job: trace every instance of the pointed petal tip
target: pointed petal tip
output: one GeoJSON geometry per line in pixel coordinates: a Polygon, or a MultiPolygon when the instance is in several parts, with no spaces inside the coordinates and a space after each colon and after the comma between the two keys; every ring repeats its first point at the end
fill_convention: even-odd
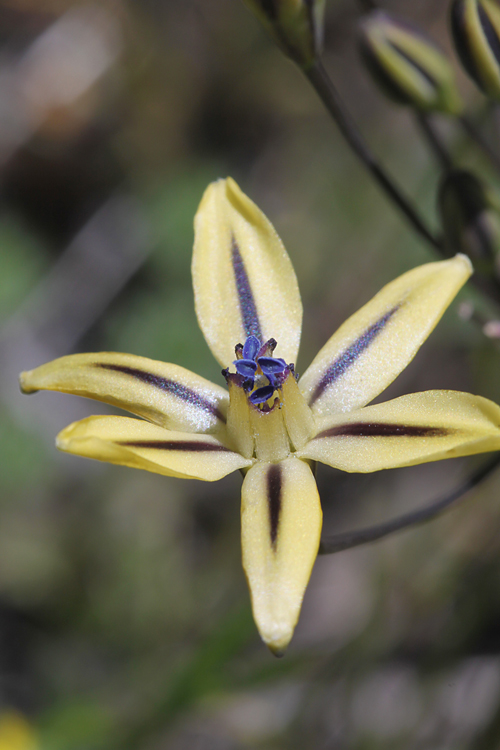
{"type": "Polygon", "coordinates": [[[474,269],[471,261],[468,256],[462,253],[457,253],[452,260],[462,263],[467,271],[469,276],[474,273],[474,269]]]}
{"type": "Polygon", "coordinates": [[[57,449],[61,451],[68,452],[69,447],[71,440],[68,434],[72,428],[75,423],[72,423],[59,432],[55,439],[55,444],[57,449]]]}
{"type": "Polygon", "coordinates": [[[248,202],[249,198],[243,192],[239,185],[231,176],[219,178],[208,185],[205,192],[205,197],[216,195],[220,201],[220,199],[225,200],[232,204],[235,202],[239,205],[240,201],[248,202]]]}
{"type": "Polygon", "coordinates": [[[38,389],[30,384],[31,376],[34,371],[22,371],[19,376],[19,383],[20,389],[22,393],[27,394],[35,393],[38,389]]]}
{"type": "Polygon", "coordinates": [[[209,193],[216,190],[223,192],[227,192],[227,191],[235,188],[238,189],[238,186],[234,179],[229,176],[225,177],[220,177],[216,179],[209,183],[204,193],[209,193]]]}
{"type": "Polygon", "coordinates": [[[265,632],[260,631],[261,638],[275,657],[280,658],[284,657],[293,635],[294,627],[290,628],[286,626],[282,628],[278,625],[265,632]]]}
{"type": "Polygon", "coordinates": [[[228,177],[219,177],[208,185],[207,189],[222,188],[224,187],[227,182],[228,177]]]}
{"type": "MultiPolygon", "coordinates": [[[[99,419],[98,417],[91,416],[80,420],[77,420],[69,424],[58,433],[55,439],[56,448],[61,451],[72,453],[75,443],[79,439],[87,437],[87,425],[92,424],[94,420],[99,419]]],[[[119,418],[122,419],[131,419],[129,418],[119,418]]]]}

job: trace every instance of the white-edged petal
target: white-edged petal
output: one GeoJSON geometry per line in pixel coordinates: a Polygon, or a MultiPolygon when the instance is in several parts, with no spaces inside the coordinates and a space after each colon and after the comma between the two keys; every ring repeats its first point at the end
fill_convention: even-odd
{"type": "Polygon", "coordinates": [[[291,638],[299,616],[303,597],[319,547],[322,522],[322,512],[315,480],[308,464],[295,458],[289,458],[277,463],[257,463],[247,472],[242,489],[242,543],[243,565],[250,588],[254,618],[262,638],[272,651],[279,655],[283,653],[291,638]]]}
{"type": "Polygon", "coordinates": [[[30,371],[22,373],[20,377],[21,388],[26,394],[42,390],[58,391],[95,399],[126,410],[168,429],[204,433],[208,432],[219,433],[224,432],[229,398],[225,389],[177,365],[156,361],[135,355],[107,352],[69,355],[50,362],[30,371]]]}
{"type": "Polygon", "coordinates": [[[145,470],[169,476],[215,481],[238,469],[247,468],[253,465],[251,461],[230,450],[213,436],[170,431],[145,421],[132,418],[115,416],[94,416],[71,424],[59,433],[57,440],[57,446],[60,450],[77,455],[111,463],[145,470]]]}
{"type": "Polygon", "coordinates": [[[350,411],[368,404],[392,382],[408,364],[434,328],[446,309],[473,271],[468,257],[457,254],[453,259],[427,264],[409,271],[387,285],[368,303],[344,323],[321,350],[299,382],[300,389],[316,416],[350,411]]]}
{"type": "Polygon", "coordinates": [[[402,396],[385,403],[369,406],[350,413],[323,418],[317,422],[317,435],[297,455],[306,459],[316,460],[347,472],[370,472],[492,451],[500,450],[500,407],[487,399],[466,393],[451,391],[430,391],[402,396]]]}
{"type": "Polygon", "coordinates": [[[230,177],[211,184],[206,190],[195,218],[195,240],[192,267],[196,311],[199,323],[211,351],[224,368],[234,360],[234,347],[251,335],[256,335],[263,343],[272,337],[279,343],[275,354],[289,362],[296,362],[300,338],[302,319],[302,306],[294,269],[283,245],[273,226],[258,207],[245,195],[230,177]]]}

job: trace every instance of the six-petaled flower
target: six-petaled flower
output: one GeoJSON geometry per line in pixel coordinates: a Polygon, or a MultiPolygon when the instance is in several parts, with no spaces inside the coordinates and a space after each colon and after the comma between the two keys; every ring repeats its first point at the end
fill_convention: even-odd
{"type": "Polygon", "coordinates": [[[239,469],[244,475],[241,512],[243,565],[249,584],[255,621],[263,639],[275,654],[283,653],[292,636],[320,541],[322,513],[313,470],[316,460],[348,472],[368,472],[500,449],[500,407],[484,398],[454,391],[432,391],[402,396],[386,403],[367,406],[405,369],[472,271],[470,263],[464,255],[413,269],[389,284],[338,329],[298,381],[295,372],[302,321],[302,306],[295,274],[288,255],[270,222],[230,178],[209,185],[196,216],[192,272],[198,321],[209,346],[222,367],[228,391],[183,368],[133,355],[110,353],[68,355],[21,375],[23,392],[47,389],[83,395],[127,410],[143,419],[116,416],[93,416],[70,425],[57,436],[57,447],[70,453],[167,475],[213,481],[239,469]]]}

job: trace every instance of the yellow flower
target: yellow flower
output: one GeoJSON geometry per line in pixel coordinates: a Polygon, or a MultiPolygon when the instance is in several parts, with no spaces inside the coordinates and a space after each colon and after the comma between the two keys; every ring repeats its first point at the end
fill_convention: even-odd
{"type": "Polygon", "coordinates": [[[261,636],[273,653],[282,654],[291,639],[320,541],[322,513],[313,470],[315,460],[348,472],[368,472],[500,449],[500,407],[484,398],[451,391],[432,391],[404,396],[383,404],[366,406],[405,369],[472,271],[466,256],[420,266],[390,283],[331,337],[298,382],[294,370],[301,332],[302,306],[295,273],[284,247],[270,222],[230,178],[209,185],[195,218],[195,241],[192,267],[197,319],[211,351],[224,369],[228,390],[180,367],[126,354],[106,353],[69,355],[21,375],[21,389],[27,393],[45,389],[67,392],[100,400],[138,415],[142,420],[119,416],[93,416],[68,426],[58,435],[57,444],[62,451],[171,476],[214,481],[239,468],[244,475],[242,494],[242,539],[243,565],[251,592],[253,614],[261,636]]]}

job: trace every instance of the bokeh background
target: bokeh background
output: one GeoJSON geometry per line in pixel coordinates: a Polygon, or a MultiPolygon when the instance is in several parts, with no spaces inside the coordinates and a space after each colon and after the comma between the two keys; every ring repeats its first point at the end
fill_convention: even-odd
{"type": "MultiPolygon", "coordinates": [[[[346,147],[304,77],[279,53],[240,0],[1,0],[0,15],[0,750],[185,750],[321,749],[492,750],[500,746],[500,476],[492,476],[438,521],[377,543],[318,559],[295,636],[285,658],[277,661],[259,640],[240,563],[238,474],[215,484],[170,479],[60,455],[53,446],[57,431],[75,419],[107,411],[103,405],[56,394],[20,395],[16,373],[73,351],[125,351],[180,364],[218,382],[222,378],[195,322],[190,275],[193,215],[207,183],[231,174],[273,221],[295,265],[305,306],[304,334],[298,367],[300,373],[336,327],[390,279],[433,256],[380,193],[346,147]]],[[[354,0],[328,0],[324,61],[369,142],[435,227],[438,168],[408,111],[390,104],[376,91],[359,62],[355,37],[362,6],[354,0]]],[[[360,527],[426,504],[461,483],[485,457],[360,476],[318,469],[327,533],[360,527]]],[[[468,286],[413,362],[383,397],[432,388],[467,390],[500,401],[499,347],[457,311],[472,302],[484,315],[493,314],[468,286]]],[[[385,7],[421,24],[450,54],[446,0],[386,0],[385,7]]],[[[495,174],[483,156],[453,123],[442,118],[436,124],[460,159],[495,183],[495,174]]],[[[462,93],[491,144],[500,144],[500,120],[456,66],[462,93]]]]}

